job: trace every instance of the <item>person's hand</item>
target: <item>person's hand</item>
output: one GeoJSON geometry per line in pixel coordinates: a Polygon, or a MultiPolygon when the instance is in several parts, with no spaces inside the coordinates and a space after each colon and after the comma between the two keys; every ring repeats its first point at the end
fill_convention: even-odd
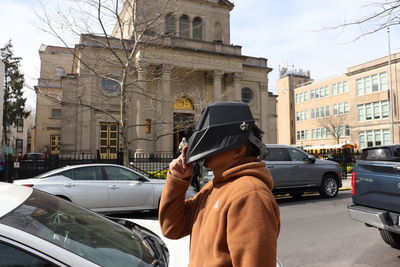
{"type": "Polygon", "coordinates": [[[169,172],[175,177],[183,180],[187,180],[191,178],[192,172],[192,168],[193,170],[192,164],[187,164],[186,162],[186,158],[187,146],[184,146],[180,155],[178,158],[173,160],[169,165],[169,172]]]}

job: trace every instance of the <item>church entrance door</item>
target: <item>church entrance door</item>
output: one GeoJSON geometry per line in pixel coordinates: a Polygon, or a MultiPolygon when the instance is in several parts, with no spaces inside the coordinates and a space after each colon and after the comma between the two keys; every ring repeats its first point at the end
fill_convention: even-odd
{"type": "Polygon", "coordinates": [[[178,147],[183,137],[185,137],[187,141],[193,133],[194,131],[195,125],[194,118],[194,114],[190,113],[174,113],[174,124],[173,145],[173,149],[174,155],[178,155],[179,154],[178,147]]]}

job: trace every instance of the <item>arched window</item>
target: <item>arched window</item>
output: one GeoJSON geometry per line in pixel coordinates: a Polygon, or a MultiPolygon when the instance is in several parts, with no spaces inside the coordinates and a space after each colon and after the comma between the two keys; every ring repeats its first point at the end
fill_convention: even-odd
{"type": "Polygon", "coordinates": [[[182,15],[179,20],[179,35],[180,37],[184,37],[189,38],[189,17],[186,15],[182,15]]]}
{"type": "Polygon", "coordinates": [[[170,35],[175,35],[176,33],[176,24],[175,17],[170,13],[165,16],[165,34],[170,35]]]}
{"type": "Polygon", "coordinates": [[[218,22],[216,22],[214,26],[214,41],[217,41],[222,42],[222,28],[220,23],[218,22]]]}
{"type": "Polygon", "coordinates": [[[193,29],[192,33],[193,39],[203,39],[202,32],[202,27],[203,29],[202,23],[202,19],[199,17],[195,17],[193,21],[193,29]]]}
{"type": "Polygon", "coordinates": [[[53,72],[54,76],[57,76],[55,77],[59,78],[63,76],[65,76],[66,72],[64,68],[58,66],[58,67],[55,68],[53,72]]]}
{"type": "Polygon", "coordinates": [[[253,98],[253,92],[250,88],[244,87],[246,88],[242,88],[241,93],[241,98],[242,102],[247,103],[251,102],[253,98]]]}

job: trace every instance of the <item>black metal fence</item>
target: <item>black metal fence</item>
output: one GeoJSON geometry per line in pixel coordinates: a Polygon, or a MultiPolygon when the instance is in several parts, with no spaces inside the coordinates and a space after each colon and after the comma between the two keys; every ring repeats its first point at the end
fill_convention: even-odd
{"type": "MultiPolygon", "coordinates": [[[[40,160],[20,160],[15,158],[10,155],[5,157],[4,166],[5,166],[4,170],[0,171],[0,180],[11,182],[17,179],[22,179],[31,178],[49,171],[70,165],[89,164],[99,163],[124,165],[123,164],[122,152],[116,159],[104,159],[94,156],[85,154],[73,155],[59,155],[40,160]]],[[[146,175],[151,178],[157,178],[162,179],[164,178],[169,165],[173,158],[173,154],[139,154],[130,157],[129,161],[130,163],[129,167],[146,175]]]]}
{"type": "Polygon", "coordinates": [[[349,173],[350,174],[356,163],[356,160],[358,160],[359,154],[352,153],[346,152],[341,152],[343,153],[325,154],[320,154],[319,157],[323,159],[330,160],[334,161],[338,163],[341,171],[342,178],[346,179],[349,173]]]}

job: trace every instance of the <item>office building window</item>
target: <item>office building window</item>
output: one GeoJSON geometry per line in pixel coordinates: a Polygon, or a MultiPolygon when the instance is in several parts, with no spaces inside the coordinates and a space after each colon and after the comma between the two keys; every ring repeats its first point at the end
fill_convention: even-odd
{"type": "Polygon", "coordinates": [[[306,91],[304,92],[303,92],[295,94],[295,103],[297,104],[302,103],[308,101],[308,92],[306,91]]]}
{"type": "Polygon", "coordinates": [[[347,102],[342,102],[344,103],[334,104],[333,107],[333,115],[341,115],[349,113],[349,103],[347,102]]]}
{"type": "Polygon", "coordinates": [[[381,102],[382,114],[382,118],[388,118],[389,116],[389,102],[387,101],[383,101],[381,102]]]}
{"type": "Polygon", "coordinates": [[[309,111],[307,110],[303,111],[300,111],[296,112],[296,121],[304,121],[309,119],[309,113],[308,115],[309,111]]]}
{"type": "Polygon", "coordinates": [[[315,108],[310,110],[311,115],[311,119],[317,119],[327,117],[330,115],[329,108],[329,106],[323,106],[325,107],[321,107],[315,108]]]}
{"type": "Polygon", "coordinates": [[[341,82],[340,82],[332,84],[332,95],[336,95],[346,93],[348,92],[348,83],[347,81],[343,81],[341,82]]]}
{"type": "Polygon", "coordinates": [[[323,87],[312,89],[310,91],[310,99],[316,99],[323,98],[329,96],[329,87],[327,86],[323,86],[323,87]]]}
{"type": "Polygon", "coordinates": [[[368,103],[360,105],[357,106],[358,114],[358,121],[373,120],[375,120],[389,117],[389,105],[388,101],[380,101],[378,102],[368,103]]]}
{"type": "Polygon", "coordinates": [[[362,95],[389,89],[387,87],[387,81],[386,72],[381,72],[383,73],[376,74],[369,76],[364,77],[356,80],[356,94],[358,95],[362,95]]]}
{"type": "Polygon", "coordinates": [[[299,140],[308,140],[308,130],[303,130],[299,131],[296,131],[296,139],[299,140]]]}
{"type": "Polygon", "coordinates": [[[325,116],[328,117],[330,116],[329,106],[325,106],[325,116]]]}
{"type": "Polygon", "coordinates": [[[368,147],[383,145],[389,145],[390,143],[390,133],[388,129],[377,129],[379,130],[375,130],[363,131],[359,133],[359,145],[360,149],[362,149],[368,147]]]}

